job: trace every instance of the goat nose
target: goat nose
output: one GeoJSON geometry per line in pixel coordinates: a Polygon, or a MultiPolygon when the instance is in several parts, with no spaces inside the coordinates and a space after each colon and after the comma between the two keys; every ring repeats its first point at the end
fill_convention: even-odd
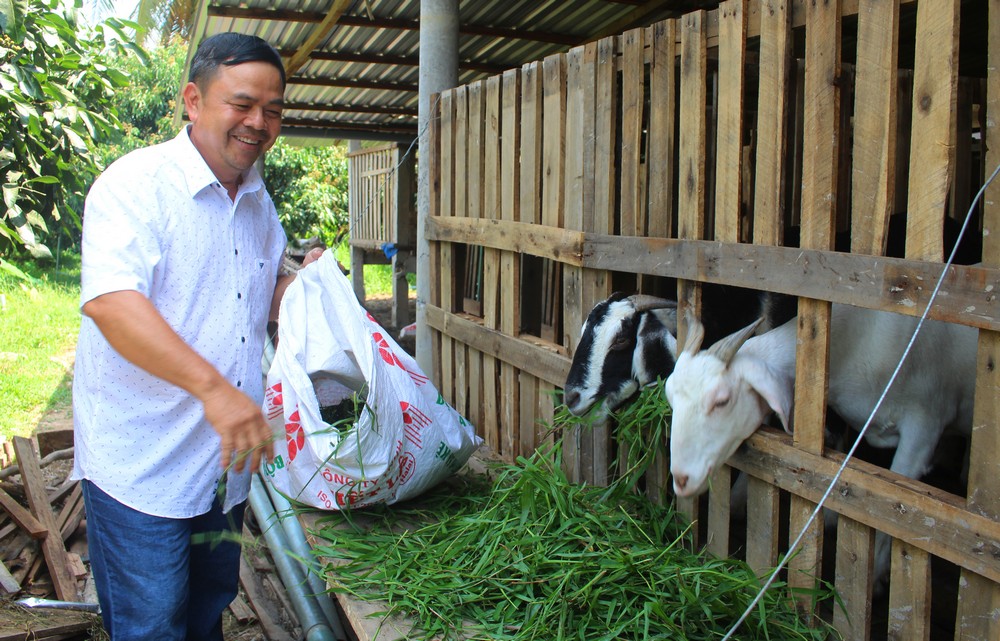
{"type": "Polygon", "coordinates": [[[689,479],[689,475],[674,475],[674,483],[678,489],[683,490],[685,489],[688,483],[689,479]]]}
{"type": "Polygon", "coordinates": [[[580,394],[575,391],[566,391],[564,397],[565,402],[568,407],[573,407],[577,405],[580,399],[580,394]]]}

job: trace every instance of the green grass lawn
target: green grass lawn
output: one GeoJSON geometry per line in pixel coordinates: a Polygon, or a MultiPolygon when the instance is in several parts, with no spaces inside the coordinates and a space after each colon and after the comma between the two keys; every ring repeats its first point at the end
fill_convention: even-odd
{"type": "Polygon", "coordinates": [[[0,439],[31,435],[43,413],[70,405],[72,365],[80,321],[79,306],[79,257],[63,254],[58,267],[54,264],[43,267],[27,264],[17,265],[31,280],[16,277],[7,263],[0,263],[0,439]]]}
{"type": "MultiPolygon", "coordinates": [[[[71,405],[72,383],[72,366],[80,321],[79,304],[80,265],[78,256],[63,253],[59,263],[40,266],[29,263],[12,264],[0,261],[0,441],[8,440],[13,436],[30,436],[43,415],[53,410],[66,409],[71,405]]],[[[373,265],[365,268],[365,286],[368,297],[391,294],[391,267],[387,265],[373,265]]],[[[349,266],[349,251],[345,243],[336,249],[336,255],[343,264],[349,266]]]]}

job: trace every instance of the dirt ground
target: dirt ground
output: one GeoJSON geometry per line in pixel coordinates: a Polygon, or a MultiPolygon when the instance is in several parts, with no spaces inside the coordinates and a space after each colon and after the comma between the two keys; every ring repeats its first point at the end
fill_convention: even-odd
{"type": "MultiPolygon", "coordinates": [[[[227,641],[271,641],[257,618],[239,619],[228,609],[224,618],[224,636],[227,641]]],[[[294,614],[286,597],[281,591],[280,583],[266,576],[265,589],[260,592],[272,601],[269,606],[279,627],[285,627],[290,634],[299,632],[294,614]]],[[[403,349],[413,355],[415,348],[415,340],[412,336],[400,338],[400,328],[392,325],[391,298],[375,298],[366,300],[365,307],[376,318],[403,349]]],[[[36,431],[72,429],[72,412],[70,407],[52,409],[40,419],[36,431]]],[[[267,553],[259,546],[248,546],[247,555],[251,565],[258,573],[267,574],[272,570],[268,567],[267,553]]],[[[102,641],[107,638],[99,623],[88,632],[74,637],[59,637],[67,641],[102,641]]],[[[409,302],[409,318],[415,321],[415,298],[411,295],[409,302]]],[[[68,474],[71,464],[63,461],[59,468],[54,468],[53,473],[59,470],[68,474]]],[[[248,521],[248,527],[253,533],[259,530],[251,515],[248,521]]],[[[238,599],[248,600],[242,587],[238,599]]]]}

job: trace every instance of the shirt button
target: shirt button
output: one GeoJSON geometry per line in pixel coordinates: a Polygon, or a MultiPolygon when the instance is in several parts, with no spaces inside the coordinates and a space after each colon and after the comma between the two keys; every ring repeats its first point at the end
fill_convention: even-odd
{"type": "Polygon", "coordinates": [[[241,299],[241,293],[238,292],[237,297],[237,299],[241,299]]]}
{"type": "Polygon", "coordinates": [[[235,255],[238,255],[239,251],[238,253],[238,249],[235,249],[235,255]]]}
{"type": "Polygon", "coordinates": [[[236,387],[241,387],[241,381],[237,381],[236,387]]]}
{"type": "Polygon", "coordinates": [[[241,343],[245,343],[246,339],[245,336],[243,337],[241,337],[241,343]]]}

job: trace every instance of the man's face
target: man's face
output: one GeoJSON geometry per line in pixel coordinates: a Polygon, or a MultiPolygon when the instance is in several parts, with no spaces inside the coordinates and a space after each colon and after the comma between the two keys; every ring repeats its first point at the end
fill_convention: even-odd
{"type": "Polygon", "coordinates": [[[230,186],[266,151],[273,145],[280,132],[283,92],[279,70],[266,62],[248,62],[232,66],[221,65],[202,89],[190,82],[184,89],[185,106],[192,124],[190,138],[218,179],[225,185],[230,186]]]}

